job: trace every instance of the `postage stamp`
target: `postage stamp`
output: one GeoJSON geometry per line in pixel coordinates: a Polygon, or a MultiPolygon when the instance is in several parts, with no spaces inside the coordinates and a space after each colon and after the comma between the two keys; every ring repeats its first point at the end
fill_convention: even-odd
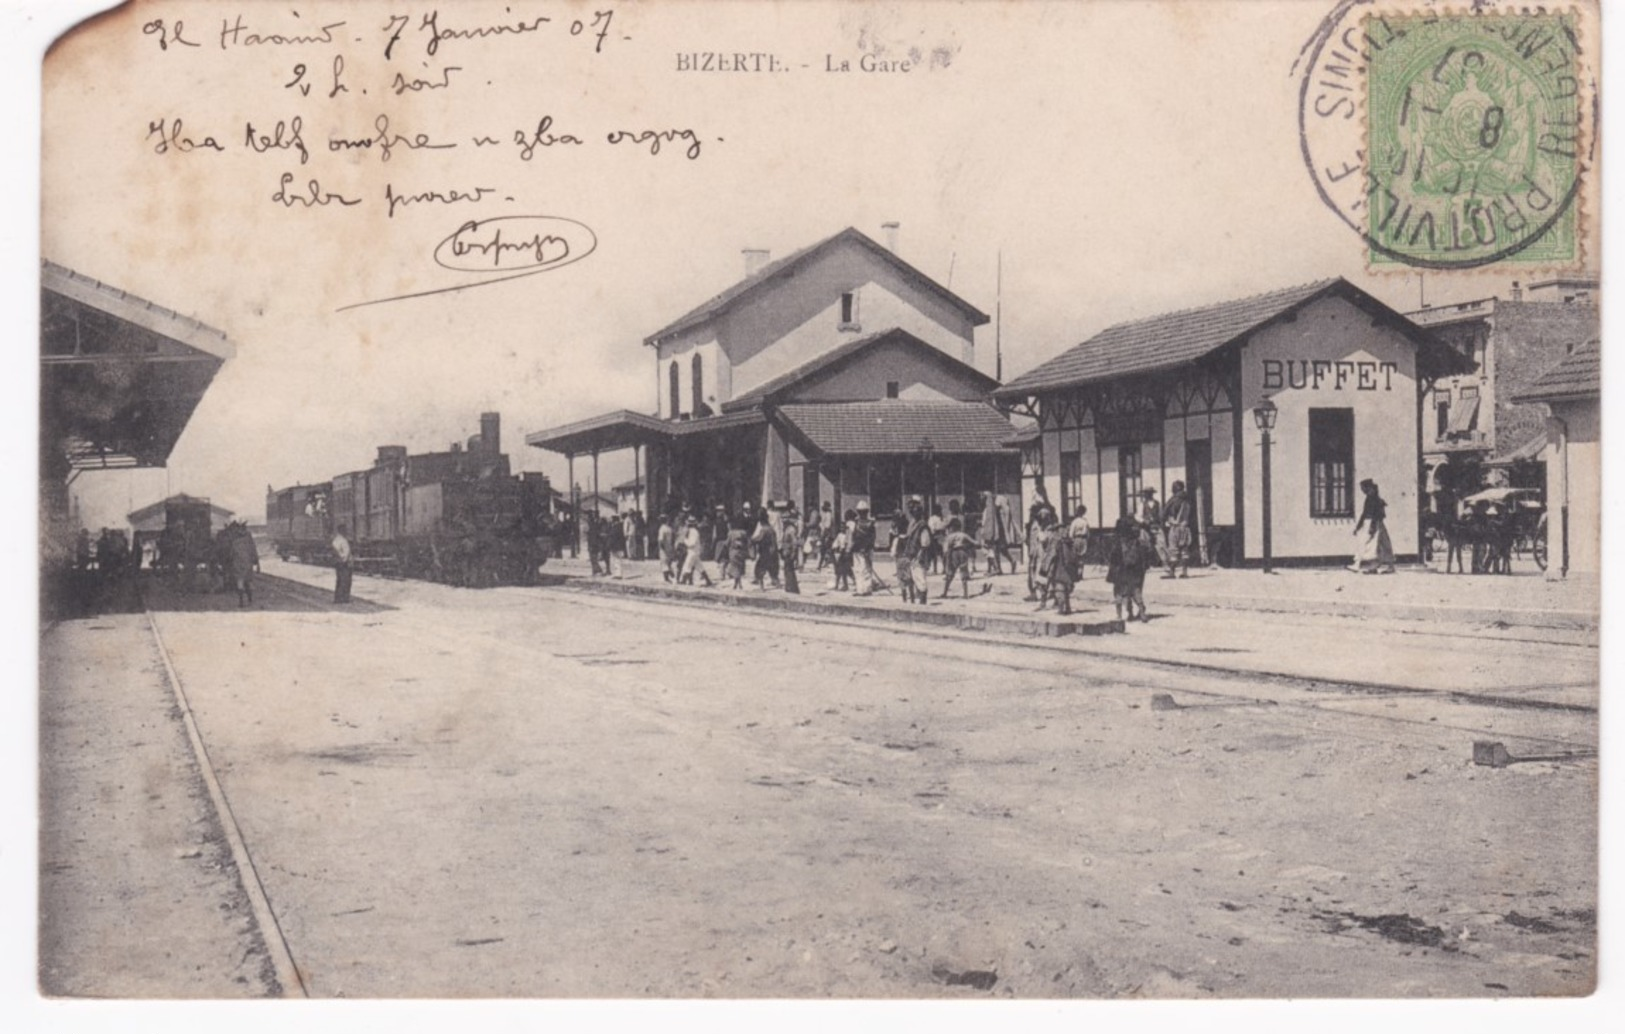
{"type": "Polygon", "coordinates": [[[1398,0],[1340,0],[1304,45],[1292,69],[1298,80],[1300,157],[1321,200],[1358,238],[1370,272],[1507,270],[1570,272],[1585,265],[1589,209],[1596,204],[1596,54],[1583,45],[1589,28],[1582,11],[1474,3],[1470,9],[1398,0]]]}
{"type": "Polygon", "coordinates": [[[1576,212],[1582,139],[1577,39],[1572,12],[1540,11],[1530,13],[1436,14],[1400,19],[1368,19],[1364,32],[1369,42],[1367,125],[1370,199],[1366,213],[1370,263],[1470,267],[1496,262],[1545,267],[1579,260],[1576,212]]]}

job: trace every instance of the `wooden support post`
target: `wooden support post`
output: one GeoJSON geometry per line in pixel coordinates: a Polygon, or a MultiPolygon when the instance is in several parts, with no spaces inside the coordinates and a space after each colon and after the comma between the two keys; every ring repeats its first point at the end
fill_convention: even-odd
{"type": "Polygon", "coordinates": [[[573,559],[579,557],[580,528],[579,495],[574,477],[574,451],[566,452],[567,458],[567,479],[571,526],[575,529],[571,537],[571,555],[573,559]]]}

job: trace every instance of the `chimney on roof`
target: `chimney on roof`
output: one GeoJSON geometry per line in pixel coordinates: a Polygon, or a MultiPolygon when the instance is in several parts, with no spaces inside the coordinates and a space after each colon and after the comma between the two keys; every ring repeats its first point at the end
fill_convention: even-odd
{"type": "Polygon", "coordinates": [[[501,452],[500,443],[500,414],[495,412],[485,412],[480,415],[480,440],[485,452],[490,455],[495,456],[501,452]]]}
{"type": "Polygon", "coordinates": [[[742,250],[745,267],[745,274],[747,278],[755,275],[768,263],[770,256],[770,251],[766,249],[747,248],[742,250]]]}
{"type": "Polygon", "coordinates": [[[1511,291],[1511,301],[1519,303],[1522,299],[1522,289],[1518,281],[1513,281],[1511,291]]]}
{"type": "Polygon", "coordinates": [[[894,254],[898,254],[898,236],[900,228],[900,223],[896,221],[889,221],[882,224],[884,246],[894,254]]]}

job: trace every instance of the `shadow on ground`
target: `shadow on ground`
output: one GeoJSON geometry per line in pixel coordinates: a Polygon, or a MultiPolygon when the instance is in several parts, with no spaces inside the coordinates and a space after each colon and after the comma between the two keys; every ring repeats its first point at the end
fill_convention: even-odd
{"type": "Polygon", "coordinates": [[[221,611],[375,613],[393,608],[356,596],[348,604],[334,604],[331,589],[310,586],[272,575],[255,575],[252,582],[253,602],[242,607],[233,588],[215,588],[203,577],[191,582],[180,578],[167,578],[145,571],[114,579],[87,578],[72,586],[58,619],[91,618],[106,614],[141,613],[145,608],[157,612],[208,612],[221,611]]]}

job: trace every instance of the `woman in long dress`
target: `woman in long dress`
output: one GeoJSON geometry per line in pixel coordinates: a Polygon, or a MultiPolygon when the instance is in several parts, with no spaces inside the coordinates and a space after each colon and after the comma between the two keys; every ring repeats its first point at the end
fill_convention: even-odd
{"type": "Polygon", "coordinates": [[[1355,562],[1350,568],[1360,573],[1393,573],[1395,569],[1395,560],[1390,537],[1385,525],[1386,511],[1386,502],[1380,497],[1376,483],[1371,479],[1365,479],[1359,485],[1365,497],[1361,512],[1353,533],[1357,538],[1364,532],[1366,537],[1360,541],[1355,562]]]}

